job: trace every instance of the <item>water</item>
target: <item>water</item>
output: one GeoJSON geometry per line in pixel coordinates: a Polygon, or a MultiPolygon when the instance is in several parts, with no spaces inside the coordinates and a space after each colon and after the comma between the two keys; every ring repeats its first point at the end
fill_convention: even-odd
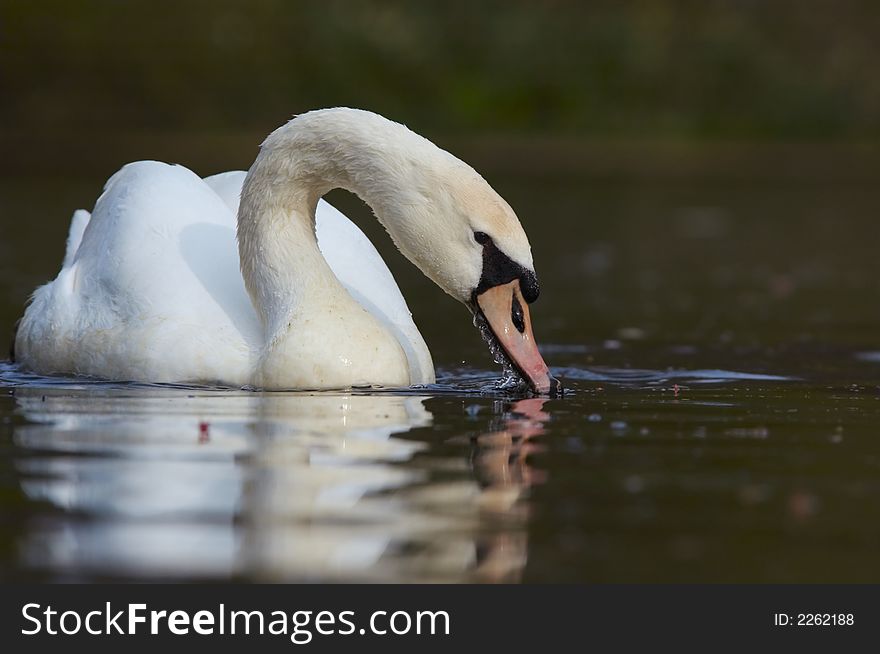
{"type": "MultiPolygon", "coordinates": [[[[495,385],[494,390],[524,394],[528,393],[528,383],[517,370],[491,329],[485,317],[480,312],[474,312],[472,322],[479,332],[481,337],[487,346],[492,360],[502,368],[500,378],[495,385]]],[[[489,388],[485,390],[493,390],[489,388]]]]}
{"type": "MultiPolygon", "coordinates": [[[[531,314],[544,357],[568,390],[562,399],[527,399],[495,385],[500,375],[466,312],[402,262],[357,202],[337,193],[335,202],[358,218],[391,265],[439,366],[438,384],[405,392],[277,393],[37,377],[0,363],[0,575],[7,580],[115,580],[124,579],[306,581],[880,581],[880,264],[874,239],[880,198],[872,185],[719,180],[655,183],[601,180],[576,173],[537,180],[475,162],[518,211],[531,237],[543,293],[531,314]]],[[[5,343],[28,292],[58,271],[69,212],[93,202],[102,181],[98,176],[57,179],[24,178],[0,180],[0,337],[5,343]]]]}

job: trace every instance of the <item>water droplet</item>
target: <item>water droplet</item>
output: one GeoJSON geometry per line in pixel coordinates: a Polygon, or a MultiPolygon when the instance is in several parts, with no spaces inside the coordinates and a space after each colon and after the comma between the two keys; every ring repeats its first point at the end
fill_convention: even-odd
{"type": "Polygon", "coordinates": [[[491,355],[494,361],[498,364],[502,365],[502,376],[497,384],[497,388],[504,390],[512,389],[524,384],[526,384],[515,367],[507,356],[482,314],[478,312],[473,315],[473,323],[478,329],[483,339],[487,344],[491,355]]]}

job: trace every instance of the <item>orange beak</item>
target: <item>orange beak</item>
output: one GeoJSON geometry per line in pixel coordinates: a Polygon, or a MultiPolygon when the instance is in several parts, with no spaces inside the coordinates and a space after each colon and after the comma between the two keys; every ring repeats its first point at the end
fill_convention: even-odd
{"type": "Polygon", "coordinates": [[[504,352],[536,393],[555,395],[561,391],[561,386],[558,380],[552,377],[547,366],[538,350],[533,334],[528,306],[521,294],[519,279],[490,288],[476,296],[476,303],[504,352]]]}

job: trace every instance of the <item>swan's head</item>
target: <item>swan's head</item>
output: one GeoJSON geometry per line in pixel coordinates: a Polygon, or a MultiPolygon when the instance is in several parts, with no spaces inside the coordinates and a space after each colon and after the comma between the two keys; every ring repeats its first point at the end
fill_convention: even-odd
{"type": "Polygon", "coordinates": [[[515,213],[505,200],[472,168],[440,149],[434,157],[414,164],[416,182],[407,186],[411,191],[407,201],[396,206],[409,215],[389,230],[403,253],[414,262],[438,285],[469,308],[495,356],[512,364],[536,392],[554,394],[560,390],[559,382],[553,378],[537,347],[530,319],[529,305],[539,297],[539,287],[528,239],[515,213]]]}

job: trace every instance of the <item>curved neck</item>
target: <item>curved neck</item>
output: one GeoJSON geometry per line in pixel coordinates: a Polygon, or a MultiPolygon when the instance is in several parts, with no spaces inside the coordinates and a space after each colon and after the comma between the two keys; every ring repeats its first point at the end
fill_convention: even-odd
{"type": "Polygon", "coordinates": [[[407,230],[401,208],[413,201],[405,196],[415,185],[409,175],[408,160],[414,148],[423,148],[427,142],[402,126],[370,113],[354,110],[334,109],[303,114],[272,133],[266,140],[243,185],[238,217],[238,239],[243,278],[251,298],[269,336],[277,332],[297,309],[312,302],[325,302],[328,295],[347,294],[332,272],[318,248],[315,230],[315,210],[319,198],[333,188],[343,188],[357,195],[368,204],[395,240],[407,230]]]}

